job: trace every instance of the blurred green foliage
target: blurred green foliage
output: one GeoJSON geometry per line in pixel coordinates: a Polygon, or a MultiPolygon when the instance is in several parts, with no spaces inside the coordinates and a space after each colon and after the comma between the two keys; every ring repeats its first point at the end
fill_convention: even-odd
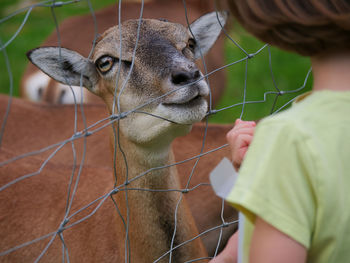
{"type": "MultiPolygon", "coordinates": [[[[14,95],[18,97],[19,82],[28,62],[26,56],[27,51],[40,45],[55,28],[51,7],[36,7],[31,13],[21,32],[6,49],[12,71],[14,84],[14,95]]],[[[274,77],[278,88],[283,91],[298,89],[303,83],[310,66],[309,60],[303,57],[271,48],[271,63],[274,77]]],[[[276,91],[271,74],[269,64],[269,50],[266,48],[258,54],[247,61],[246,101],[262,101],[266,91],[276,91]]],[[[226,68],[228,75],[228,81],[224,96],[215,109],[219,109],[242,102],[244,93],[246,60],[226,68]]],[[[276,95],[267,95],[267,102],[256,104],[246,104],[242,117],[246,120],[256,120],[270,114],[275,100],[276,95]]],[[[249,53],[254,53],[261,48],[264,44],[252,37],[236,24],[229,35],[249,53]]],[[[78,2],[53,9],[59,22],[70,16],[82,14],[90,12],[87,0],[83,0],[78,2]]],[[[26,11],[0,23],[0,41],[5,44],[15,33],[20,26],[25,16],[26,11]]],[[[231,123],[242,114],[242,106],[236,106],[213,115],[209,118],[210,122],[231,123]]],[[[0,11],[0,20],[4,19],[14,11],[29,5],[35,1],[1,0],[0,11]]],[[[242,51],[228,39],[225,46],[226,60],[228,64],[246,57],[242,51]]],[[[1,51],[0,60],[0,93],[9,93],[10,82],[3,54],[1,51]]],[[[116,2],[116,0],[91,0],[92,8],[96,10],[116,2]]],[[[276,110],[298,94],[285,94],[277,99],[276,110]]],[[[312,80],[310,79],[306,88],[299,94],[309,90],[312,80]]]]}
{"type": "MultiPolygon", "coordinates": [[[[299,89],[303,84],[306,76],[311,66],[309,59],[301,56],[270,47],[271,59],[271,67],[277,88],[282,91],[289,91],[299,89]]],[[[247,61],[246,101],[260,101],[264,100],[264,93],[269,91],[276,92],[269,64],[269,49],[267,46],[258,54],[247,61]]],[[[215,108],[217,110],[243,101],[245,82],[246,60],[227,68],[228,80],[224,95],[220,102],[215,108]]],[[[267,99],[265,103],[250,104],[246,104],[243,112],[242,119],[247,120],[256,120],[268,115],[271,113],[275,101],[276,95],[267,95],[267,99]]],[[[249,55],[256,52],[265,45],[250,35],[238,25],[234,25],[230,35],[249,55]]],[[[235,119],[240,117],[242,112],[242,106],[240,105],[233,108],[222,111],[210,117],[210,122],[225,123],[232,123],[235,119]]],[[[245,53],[228,39],[225,46],[226,62],[228,64],[246,57],[245,53]]],[[[290,94],[284,94],[278,97],[274,110],[278,109],[296,96],[311,89],[312,79],[310,77],[305,88],[301,92],[290,94]]]]}
{"type": "MultiPolygon", "coordinates": [[[[14,90],[14,95],[19,96],[19,83],[28,61],[26,56],[26,52],[40,45],[50,34],[55,28],[55,22],[52,13],[54,10],[58,23],[69,16],[85,14],[90,12],[88,1],[83,0],[52,9],[49,7],[37,7],[31,12],[27,21],[17,37],[14,40],[6,49],[13,76],[14,90]]],[[[25,17],[27,9],[0,24],[0,39],[3,44],[7,42],[15,33],[21,25],[25,17]]],[[[24,8],[41,1],[2,0],[1,0],[0,9],[0,20],[4,19],[21,8],[24,8]]],[[[9,93],[10,82],[5,63],[3,52],[0,52],[0,93],[9,93]]],[[[117,0],[90,0],[93,10],[97,10],[108,5],[115,4],[117,0]]]]}

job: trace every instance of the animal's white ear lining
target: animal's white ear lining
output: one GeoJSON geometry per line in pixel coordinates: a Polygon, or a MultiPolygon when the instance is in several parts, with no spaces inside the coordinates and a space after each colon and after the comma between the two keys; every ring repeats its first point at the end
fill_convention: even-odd
{"type": "Polygon", "coordinates": [[[68,49],[56,47],[41,47],[32,50],[27,53],[27,56],[31,62],[48,75],[59,82],[68,85],[80,86],[81,75],[82,77],[82,85],[87,88],[91,90],[97,82],[99,77],[93,62],[77,53],[68,49]]]}
{"type": "Polygon", "coordinates": [[[206,54],[213,45],[221,32],[222,28],[226,23],[229,12],[223,11],[221,12],[214,12],[204,15],[193,22],[190,26],[192,32],[196,41],[195,54],[195,58],[197,59],[201,57],[200,53],[206,54]],[[221,22],[219,24],[218,18],[221,22]]]}

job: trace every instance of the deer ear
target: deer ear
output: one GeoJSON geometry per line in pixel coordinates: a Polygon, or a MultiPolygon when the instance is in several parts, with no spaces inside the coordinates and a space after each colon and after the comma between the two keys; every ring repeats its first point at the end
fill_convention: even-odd
{"type": "Polygon", "coordinates": [[[226,23],[228,12],[213,12],[205,15],[201,17],[195,21],[190,25],[190,30],[191,30],[196,41],[195,54],[195,58],[197,59],[201,57],[201,53],[206,54],[215,42],[221,32],[222,28],[226,23]]]}
{"type": "Polygon", "coordinates": [[[59,82],[68,85],[80,86],[80,81],[82,78],[82,85],[92,91],[93,88],[97,82],[99,77],[93,62],[77,53],[68,49],[55,47],[42,47],[31,50],[27,54],[27,56],[31,62],[48,75],[59,82]]]}

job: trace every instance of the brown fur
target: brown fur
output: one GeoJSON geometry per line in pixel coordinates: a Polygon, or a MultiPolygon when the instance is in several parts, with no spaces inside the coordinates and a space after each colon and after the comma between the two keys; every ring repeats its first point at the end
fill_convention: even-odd
{"type": "MultiPolygon", "coordinates": [[[[137,262],[152,262],[169,249],[172,243],[172,234],[176,228],[176,234],[173,245],[177,246],[198,234],[194,220],[184,199],[177,207],[181,195],[176,192],[156,193],[137,191],[130,191],[125,195],[120,193],[114,196],[124,218],[130,215],[130,228],[128,232],[133,259],[137,262]],[[177,208],[176,217],[176,226],[174,218],[175,208],[177,208]],[[155,244],[151,244],[150,240],[156,240],[155,244]]],[[[120,109],[124,112],[132,109],[154,98],[162,95],[173,89],[174,85],[165,84],[179,66],[183,70],[192,69],[194,57],[184,49],[189,39],[189,35],[186,28],[180,25],[156,20],[145,20],[141,23],[139,45],[135,55],[135,65],[127,85],[120,98],[120,109]]],[[[151,126],[139,126],[147,116],[130,116],[114,126],[116,130],[120,129],[118,135],[118,146],[114,142],[116,134],[112,134],[112,147],[117,153],[117,185],[131,180],[151,168],[170,164],[174,162],[173,154],[169,147],[172,140],[177,136],[187,132],[189,125],[180,125],[158,120],[151,126]],[[137,130],[144,128],[143,132],[137,130]],[[126,159],[128,166],[124,165],[126,159]]],[[[129,187],[152,189],[178,189],[180,185],[175,168],[171,168],[152,171],[145,176],[132,183],[129,187]]],[[[92,58],[95,63],[106,54],[115,57],[119,57],[119,37],[119,26],[108,29],[103,35],[101,39],[96,45],[92,58]]],[[[122,33],[123,53],[120,61],[131,61],[135,42],[135,37],[138,27],[138,20],[128,20],[122,24],[122,33]]],[[[115,75],[100,75],[100,80],[91,90],[105,101],[110,113],[113,112],[113,99],[115,87],[115,75]]],[[[178,249],[172,253],[174,262],[182,262],[196,258],[206,257],[206,253],[200,239],[196,239],[185,246],[178,249]]],[[[144,107],[147,112],[157,112],[159,103],[172,101],[173,94],[161,100],[144,107]]],[[[127,70],[122,62],[120,80],[122,84],[126,76],[127,70]]],[[[126,246],[122,246],[122,239],[118,240],[119,255],[122,256],[126,246]]],[[[116,230],[121,233],[125,230],[120,219],[116,230]]],[[[166,256],[160,262],[167,261],[171,258],[166,256]]],[[[187,92],[198,87],[192,86],[187,92]]],[[[195,107],[194,112],[199,111],[195,107]]]]}
{"type": "MultiPolygon", "coordinates": [[[[0,193],[1,207],[0,219],[1,229],[0,246],[2,251],[57,230],[64,215],[68,182],[71,175],[73,161],[71,145],[68,144],[50,161],[41,174],[18,183],[0,193]]],[[[74,116],[74,106],[59,106],[39,105],[23,101],[18,99],[14,99],[9,119],[6,128],[0,155],[1,161],[36,150],[71,137],[73,132],[74,116]]],[[[115,235],[123,235],[114,228],[118,219],[117,213],[111,199],[107,199],[95,215],[84,222],[64,232],[64,237],[70,253],[71,262],[83,261],[88,262],[116,262],[118,257],[115,235]]],[[[111,153],[106,149],[109,143],[108,136],[108,130],[105,129],[87,138],[87,152],[80,184],[73,207],[73,212],[111,190],[114,184],[111,166],[111,153]]],[[[184,195],[194,216],[199,232],[221,224],[220,212],[221,208],[221,200],[216,197],[209,186],[203,186],[184,195]]],[[[176,161],[180,161],[194,156],[200,152],[204,131],[204,124],[195,125],[190,135],[178,138],[173,142],[176,161]]],[[[23,175],[36,171],[50,153],[46,152],[14,162],[1,168],[1,185],[23,175]]],[[[229,156],[228,148],[202,157],[191,181],[190,187],[202,183],[208,183],[208,172],[220,161],[223,156],[229,156]]],[[[11,262],[32,261],[36,258],[49,240],[45,239],[28,247],[19,250],[1,258],[0,262],[11,262]]],[[[209,125],[205,151],[215,148],[225,143],[225,135],[231,126],[209,125]]],[[[91,105],[83,107],[87,118],[87,126],[106,116],[105,106],[91,105]]],[[[43,258],[43,262],[52,262],[61,261],[61,243],[58,237],[43,258]]],[[[186,185],[194,160],[177,166],[179,173],[182,187],[186,185]]],[[[215,248],[218,235],[218,231],[202,237],[211,256],[215,248]]],[[[83,140],[79,139],[75,143],[79,164],[81,159],[83,140]]],[[[0,111],[2,117],[5,111],[8,97],[0,96],[0,111]]],[[[225,206],[225,214],[228,221],[234,218],[235,214],[229,206],[225,206]]],[[[232,233],[234,226],[224,231],[224,241],[232,233]]],[[[78,131],[83,129],[82,119],[78,117],[78,131]]],[[[73,222],[87,214],[91,209],[71,221],[73,222]]]]}
{"type": "MultiPolygon", "coordinates": [[[[207,103],[204,98],[208,95],[209,89],[194,62],[198,53],[198,45],[205,51],[209,49],[221,31],[214,12],[200,18],[193,26],[198,42],[195,46],[191,47],[192,36],[187,28],[179,24],[153,19],[143,19],[141,23],[137,20],[128,20],[105,31],[97,43],[89,60],[70,50],[62,49],[62,59],[58,60],[58,48],[37,48],[28,53],[29,59],[42,70],[61,82],[76,85],[82,80],[86,87],[105,102],[110,114],[117,112],[127,113],[127,118],[123,118],[113,124],[114,132],[111,133],[111,149],[116,153],[114,185],[120,187],[113,197],[122,217],[117,217],[112,224],[106,224],[114,229],[115,242],[119,261],[124,261],[130,257],[133,262],[152,262],[163,255],[172,245],[176,247],[199,234],[189,206],[180,193],[173,191],[160,192],[138,191],[132,189],[153,189],[157,190],[176,189],[182,187],[175,167],[153,169],[175,163],[171,144],[174,139],[189,132],[193,123],[200,121],[207,113],[207,103]],[[135,39],[138,30],[140,35],[136,51],[134,54],[135,39]],[[133,69],[130,73],[131,59],[134,59],[133,69]],[[113,99],[116,94],[118,104],[114,105],[113,99]],[[139,177],[144,171],[149,171],[146,176],[139,177]],[[126,232],[128,237],[128,249],[125,240],[126,232]],[[124,222],[130,227],[125,229],[124,222]],[[120,41],[122,41],[122,55],[121,51],[120,41]],[[173,234],[176,229],[176,234],[173,240],[173,234]]],[[[206,257],[207,254],[201,239],[196,239],[178,248],[162,258],[159,262],[166,262],[172,258],[174,262],[182,262],[198,258],[206,257]]],[[[226,14],[220,13],[220,18],[225,24],[226,14]]]]}

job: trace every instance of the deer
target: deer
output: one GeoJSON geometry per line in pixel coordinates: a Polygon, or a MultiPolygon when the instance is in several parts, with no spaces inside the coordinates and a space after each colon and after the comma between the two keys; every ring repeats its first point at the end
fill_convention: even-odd
{"type": "MultiPolygon", "coordinates": [[[[191,26],[194,36],[182,25],[159,20],[144,19],[140,23],[136,20],[129,20],[122,23],[122,32],[123,54],[119,55],[119,26],[108,29],[97,42],[92,58],[88,59],[73,51],[51,47],[38,48],[28,53],[30,60],[44,72],[64,84],[77,85],[81,82],[91,92],[101,97],[106,104],[109,112],[113,117],[116,112],[127,112],[142,105],[142,112],[131,112],[112,125],[118,132],[118,139],[113,132],[111,142],[118,140],[119,144],[112,143],[112,150],[118,153],[115,167],[118,181],[124,183],[125,187],[163,189],[178,189],[180,185],[174,167],[152,171],[145,177],[134,180],[136,175],[156,167],[165,166],[175,161],[170,145],[174,138],[186,134],[191,130],[192,124],[204,118],[207,111],[207,103],[205,99],[209,92],[207,85],[194,62],[199,56],[199,48],[205,54],[216,40],[221,28],[214,12],[197,19],[191,26]],[[122,83],[130,71],[130,78],[123,88],[119,82],[118,88],[115,86],[118,69],[120,73],[119,78],[122,83]],[[139,45],[134,54],[135,35],[140,24],[139,45]],[[119,102],[116,110],[114,100],[115,91],[119,102]],[[126,162],[121,158],[123,153],[126,162]]],[[[181,202],[177,210],[176,223],[173,215],[179,199],[178,193],[170,192],[156,194],[147,192],[129,191],[127,197],[117,191],[113,195],[124,219],[129,212],[130,220],[130,228],[127,235],[133,262],[151,262],[159,258],[168,261],[172,256],[174,262],[182,262],[196,258],[206,257],[206,252],[201,241],[197,239],[165,256],[170,247],[175,247],[198,234],[194,220],[185,201],[181,202]],[[150,240],[157,240],[156,244],[152,244],[150,240]],[[124,204],[128,201],[128,209],[124,204]]],[[[102,243],[109,248],[101,250],[107,259],[127,260],[128,256],[121,233],[125,233],[125,227],[118,216],[108,217],[108,228],[114,238],[109,239],[105,237],[109,242],[102,243]],[[113,243],[118,243],[115,251],[113,243]]],[[[90,243],[85,249],[92,263],[96,261],[93,247],[90,243]]],[[[221,24],[225,23],[226,17],[225,13],[219,13],[221,24]]],[[[80,254],[71,254],[72,258],[79,258],[83,252],[79,250],[80,254]]]]}
{"type": "MultiPolygon", "coordinates": [[[[45,239],[6,255],[2,256],[2,252],[56,230],[61,223],[65,210],[69,180],[73,170],[78,171],[83,161],[82,178],[71,210],[77,210],[109,191],[114,184],[113,173],[111,166],[113,159],[110,151],[105,151],[109,144],[109,130],[106,128],[86,138],[86,155],[82,161],[84,145],[83,138],[74,141],[77,160],[74,164],[71,144],[67,144],[50,160],[41,173],[16,184],[0,192],[0,258],[0,262],[10,262],[35,261],[49,240],[45,239]]],[[[63,141],[71,137],[74,132],[75,120],[75,105],[62,105],[44,104],[31,102],[22,98],[12,98],[12,104],[0,149],[0,163],[63,141]]],[[[216,196],[209,185],[208,174],[224,157],[230,158],[229,148],[223,148],[201,157],[194,171],[189,187],[201,186],[183,195],[189,205],[199,233],[203,233],[222,224],[221,216],[222,200],[216,196]]],[[[177,137],[172,144],[176,162],[182,162],[176,166],[181,185],[181,189],[185,189],[195,164],[196,160],[184,161],[200,154],[205,133],[205,144],[204,153],[217,149],[226,143],[224,135],[231,129],[231,125],[195,123],[190,133],[185,136],[177,137]]],[[[74,240],[71,235],[65,237],[68,249],[76,248],[77,244],[82,252],[79,259],[87,262],[91,261],[89,251],[101,252],[96,258],[105,259],[104,254],[117,255],[115,249],[104,246],[96,251],[100,243],[114,242],[115,238],[112,232],[96,227],[103,218],[109,218],[112,225],[116,211],[111,199],[107,199],[96,214],[83,224],[71,229],[74,234],[74,240]],[[96,246],[86,250],[90,243],[96,246]]],[[[37,171],[50,155],[52,151],[46,151],[0,166],[0,187],[22,176],[37,171]]],[[[221,250],[227,240],[235,230],[238,224],[230,224],[223,228],[223,234],[220,241],[220,228],[200,236],[210,257],[214,256],[218,242],[221,250]]],[[[107,116],[105,106],[101,104],[85,104],[84,110],[86,125],[90,126],[107,116]]],[[[56,259],[61,257],[60,250],[62,245],[58,238],[52,245],[42,260],[51,262],[50,253],[54,253],[56,259]]],[[[223,209],[225,222],[234,222],[238,214],[226,203],[223,209]]],[[[0,124],[6,111],[9,97],[0,94],[0,124]]],[[[77,112],[77,130],[81,131],[85,127],[79,106],[77,112]]],[[[70,255],[71,262],[75,261],[70,255]]]]}
{"type": "MultiPolygon", "coordinates": [[[[68,86],[58,82],[49,77],[30,63],[23,74],[20,86],[20,96],[32,101],[59,104],[89,103],[104,103],[99,97],[78,86],[68,86]]],[[[77,16],[66,19],[59,25],[60,42],[62,46],[79,52],[86,57],[90,51],[90,46],[94,39],[94,21],[91,15],[84,15],[82,16],[77,16]],[[75,41],[78,37],[79,41],[75,41]]],[[[178,23],[183,23],[186,19],[183,1],[171,1],[152,0],[144,2],[143,18],[156,18],[160,17],[178,23]]],[[[224,39],[221,35],[211,50],[206,54],[205,59],[206,67],[208,73],[224,65],[224,39]]],[[[102,32],[115,24],[118,19],[118,5],[112,5],[96,12],[95,15],[99,32],[102,32]]],[[[214,6],[213,1],[187,0],[186,5],[188,20],[192,21],[197,17],[214,10],[214,6]]],[[[221,70],[208,77],[211,90],[211,96],[212,104],[215,105],[219,100],[225,88],[226,78],[225,70],[221,70]]],[[[127,1],[123,1],[121,5],[121,21],[138,18],[140,15],[140,10],[141,6],[140,1],[133,2],[127,1]]],[[[43,42],[42,46],[54,46],[58,44],[58,36],[56,30],[43,42]]],[[[202,60],[197,63],[202,72],[205,72],[202,60]]],[[[210,99],[208,96],[208,103],[210,99]]]]}

